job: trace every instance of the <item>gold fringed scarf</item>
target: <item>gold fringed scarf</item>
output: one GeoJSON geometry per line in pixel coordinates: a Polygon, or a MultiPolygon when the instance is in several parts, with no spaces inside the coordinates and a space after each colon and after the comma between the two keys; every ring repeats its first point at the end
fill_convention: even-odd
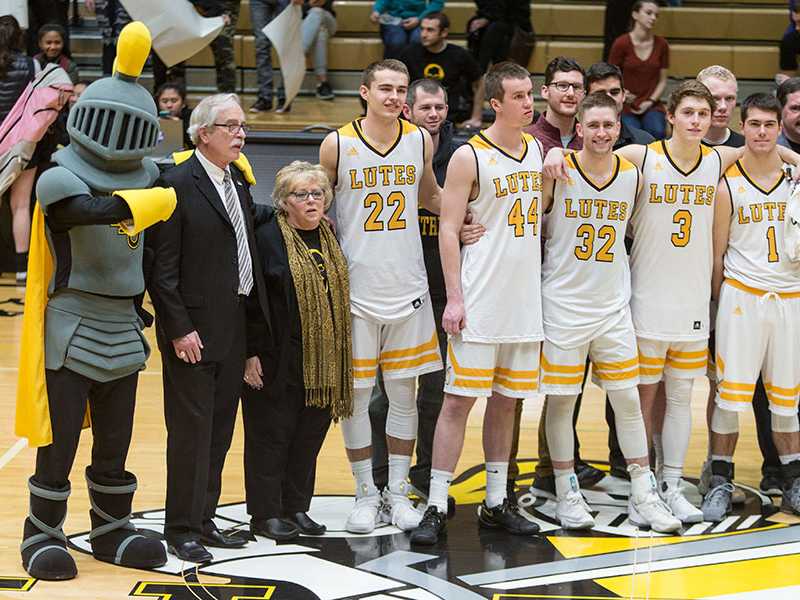
{"type": "Polygon", "coordinates": [[[330,302],[316,262],[310,255],[308,247],[295,229],[288,223],[285,214],[278,214],[278,222],[286,245],[290,270],[294,284],[301,322],[304,384],[306,392],[306,405],[322,408],[328,408],[334,421],[352,416],[352,400],[353,380],[348,268],[345,259],[327,222],[322,221],[319,226],[321,253],[324,258],[330,294],[330,302]]]}

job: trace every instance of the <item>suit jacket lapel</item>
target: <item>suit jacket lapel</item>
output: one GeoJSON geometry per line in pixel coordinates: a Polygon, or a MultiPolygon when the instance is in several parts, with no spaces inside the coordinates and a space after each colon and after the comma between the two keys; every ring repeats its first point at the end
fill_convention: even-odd
{"type": "Polygon", "coordinates": [[[192,160],[192,172],[198,188],[202,194],[219,214],[224,221],[232,228],[232,224],[227,211],[214,185],[202,165],[196,157],[192,156],[190,160],[192,160]]]}

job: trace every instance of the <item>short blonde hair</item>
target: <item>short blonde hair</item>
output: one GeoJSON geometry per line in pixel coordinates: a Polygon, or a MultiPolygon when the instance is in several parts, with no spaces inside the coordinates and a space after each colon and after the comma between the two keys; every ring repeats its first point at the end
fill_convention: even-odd
{"type": "Polygon", "coordinates": [[[295,161],[282,168],[277,172],[272,196],[273,203],[277,211],[286,214],[286,200],[298,181],[314,180],[322,189],[324,193],[324,211],[328,210],[332,202],[333,196],[333,190],[327,173],[320,164],[314,164],[304,161],[295,161]]]}
{"type": "Polygon", "coordinates": [[[701,70],[697,75],[696,79],[702,83],[709,78],[715,78],[724,81],[732,81],[737,84],[735,76],[730,70],[720,65],[712,65],[701,70]]]}

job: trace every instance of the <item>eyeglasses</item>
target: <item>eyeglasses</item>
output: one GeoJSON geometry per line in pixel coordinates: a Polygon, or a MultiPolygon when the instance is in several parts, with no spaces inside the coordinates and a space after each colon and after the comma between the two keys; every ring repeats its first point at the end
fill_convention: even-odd
{"type": "Polygon", "coordinates": [[[575,93],[580,93],[584,91],[584,87],[583,84],[577,84],[566,82],[554,82],[547,85],[551,87],[555,87],[559,92],[564,93],[568,92],[571,87],[575,93]]]}
{"type": "Polygon", "coordinates": [[[240,130],[246,135],[249,133],[249,126],[245,123],[240,123],[232,122],[230,123],[213,123],[214,126],[226,128],[229,134],[233,136],[238,134],[240,130]]]}
{"type": "Polygon", "coordinates": [[[324,192],[320,190],[315,190],[313,191],[291,192],[290,191],[289,195],[293,196],[299,201],[304,201],[310,196],[315,200],[320,200],[324,198],[324,192]]]}

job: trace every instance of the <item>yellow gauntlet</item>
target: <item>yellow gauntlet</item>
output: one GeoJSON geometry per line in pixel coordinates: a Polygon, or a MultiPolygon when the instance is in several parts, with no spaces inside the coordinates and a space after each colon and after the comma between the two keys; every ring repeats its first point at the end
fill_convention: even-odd
{"type": "Polygon", "coordinates": [[[133,216],[132,223],[128,221],[121,223],[128,236],[136,235],[157,222],[167,220],[172,214],[178,202],[174,188],[155,187],[148,189],[138,189],[114,191],[113,195],[119,197],[126,202],[133,216]]]}

